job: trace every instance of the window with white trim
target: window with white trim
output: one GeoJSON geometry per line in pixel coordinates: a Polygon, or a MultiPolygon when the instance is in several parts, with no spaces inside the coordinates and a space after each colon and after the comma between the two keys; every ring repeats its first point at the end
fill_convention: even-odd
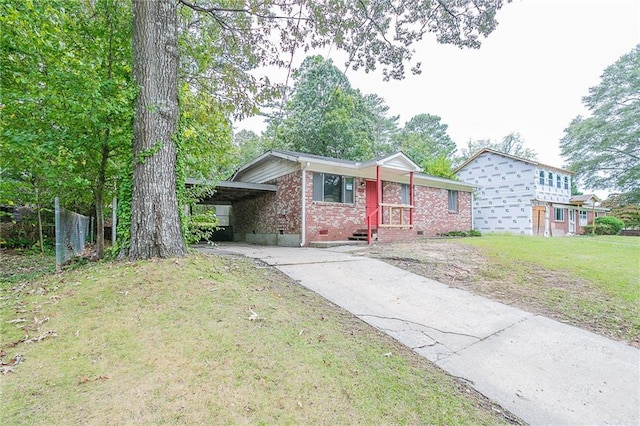
{"type": "Polygon", "coordinates": [[[560,222],[564,222],[564,213],[565,209],[561,208],[554,208],[554,215],[555,221],[560,222]]]}
{"type": "Polygon", "coordinates": [[[567,190],[569,189],[569,179],[566,175],[564,178],[564,189],[567,190]]]}
{"type": "Polygon", "coordinates": [[[545,183],[545,173],[544,171],[540,171],[539,174],[539,181],[540,185],[544,185],[545,183]]]}
{"type": "Polygon", "coordinates": [[[554,173],[550,172],[548,174],[548,186],[553,186],[554,184],[553,178],[553,174],[554,173]]]}
{"type": "Polygon", "coordinates": [[[313,172],[313,201],[319,201],[341,203],[354,203],[354,178],[325,173],[313,172]]]}
{"type": "Polygon", "coordinates": [[[560,175],[557,175],[556,178],[556,187],[560,189],[562,188],[562,180],[560,175]]]}
{"type": "Polygon", "coordinates": [[[585,226],[588,224],[588,220],[587,211],[585,210],[580,210],[579,213],[580,226],[585,226]]]}
{"type": "Polygon", "coordinates": [[[452,190],[448,190],[448,208],[449,212],[456,213],[458,212],[458,191],[452,190]]]}

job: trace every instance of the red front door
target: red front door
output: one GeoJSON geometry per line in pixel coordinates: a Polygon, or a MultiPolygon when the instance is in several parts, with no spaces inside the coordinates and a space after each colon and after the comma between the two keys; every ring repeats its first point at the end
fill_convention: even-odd
{"type": "MultiPolygon", "coordinates": [[[[366,217],[370,217],[371,222],[371,226],[377,228],[378,224],[378,214],[373,214],[378,207],[378,194],[376,181],[366,181],[366,217]]],[[[367,223],[367,219],[365,217],[365,224],[367,223]]]]}

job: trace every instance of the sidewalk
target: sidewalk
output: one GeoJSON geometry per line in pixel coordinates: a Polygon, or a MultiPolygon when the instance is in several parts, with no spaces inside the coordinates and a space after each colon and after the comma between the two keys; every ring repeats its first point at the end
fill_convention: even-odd
{"type": "Polygon", "coordinates": [[[640,425],[640,350],[587,331],[517,309],[422,277],[374,259],[349,255],[349,248],[317,249],[224,244],[214,248],[200,248],[206,252],[219,253],[224,251],[259,259],[277,268],[303,285],[396,339],[450,373],[467,381],[477,390],[531,424],[576,425],[640,425]]]}

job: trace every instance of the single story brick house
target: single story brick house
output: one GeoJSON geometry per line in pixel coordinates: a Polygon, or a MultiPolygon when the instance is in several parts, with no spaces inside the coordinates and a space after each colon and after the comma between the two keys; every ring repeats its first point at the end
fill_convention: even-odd
{"type": "Polygon", "coordinates": [[[608,210],[599,206],[599,198],[593,194],[572,196],[571,192],[573,172],[568,170],[486,148],[480,150],[457,168],[455,172],[460,179],[481,188],[474,195],[474,229],[483,232],[504,232],[525,235],[563,236],[569,234],[579,234],[583,232],[583,227],[592,223],[596,217],[607,214],[608,210]]]}
{"type": "Polygon", "coordinates": [[[421,174],[421,168],[401,152],[386,157],[364,162],[337,159],[290,151],[272,150],[262,155],[239,169],[229,181],[221,182],[212,196],[202,203],[231,205],[227,226],[233,229],[233,240],[259,244],[290,246],[307,246],[314,242],[343,241],[352,238],[383,242],[406,241],[422,236],[434,236],[442,232],[472,230],[472,191],[476,188],[472,184],[421,174]]]}

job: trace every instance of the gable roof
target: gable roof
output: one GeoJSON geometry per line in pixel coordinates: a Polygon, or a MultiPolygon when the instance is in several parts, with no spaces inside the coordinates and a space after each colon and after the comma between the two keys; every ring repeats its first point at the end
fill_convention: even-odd
{"type": "Polygon", "coordinates": [[[383,173],[382,180],[395,179],[400,180],[404,179],[408,181],[409,172],[414,172],[414,178],[424,185],[467,191],[471,191],[477,187],[464,182],[431,176],[422,173],[421,167],[403,153],[399,152],[364,162],[331,158],[313,154],[282,150],[270,150],[237,170],[230,180],[235,181],[247,181],[261,183],[267,182],[275,178],[302,168],[307,168],[312,171],[340,174],[369,179],[375,179],[376,166],[380,166],[383,173]]]}
{"type": "Polygon", "coordinates": [[[234,176],[245,170],[250,168],[270,157],[275,157],[296,162],[304,162],[323,163],[329,165],[335,165],[344,166],[352,168],[361,168],[378,165],[410,171],[420,172],[421,168],[401,151],[394,154],[377,158],[366,162],[362,162],[351,160],[338,159],[324,156],[299,152],[283,150],[271,150],[266,152],[249,163],[241,167],[234,176]]]}
{"type": "Polygon", "coordinates": [[[577,195],[571,196],[570,201],[570,203],[575,204],[581,205],[587,203],[591,201],[594,203],[598,202],[601,200],[594,194],[585,194],[583,195],[577,195]]]}
{"type": "Polygon", "coordinates": [[[474,160],[482,155],[487,154],[493,154],[498,155],[518,161],[533,165],[537,167],[554,170],[566,174],[574,174],[575,172],[557,167],[541,163],[535,160],[528,159],[521,157],[516,156],[495,150],[488,148],[483,148],[477,152],[454,170],[454,173],[458,173],[462,169],[469,164],[474,160]]]}

